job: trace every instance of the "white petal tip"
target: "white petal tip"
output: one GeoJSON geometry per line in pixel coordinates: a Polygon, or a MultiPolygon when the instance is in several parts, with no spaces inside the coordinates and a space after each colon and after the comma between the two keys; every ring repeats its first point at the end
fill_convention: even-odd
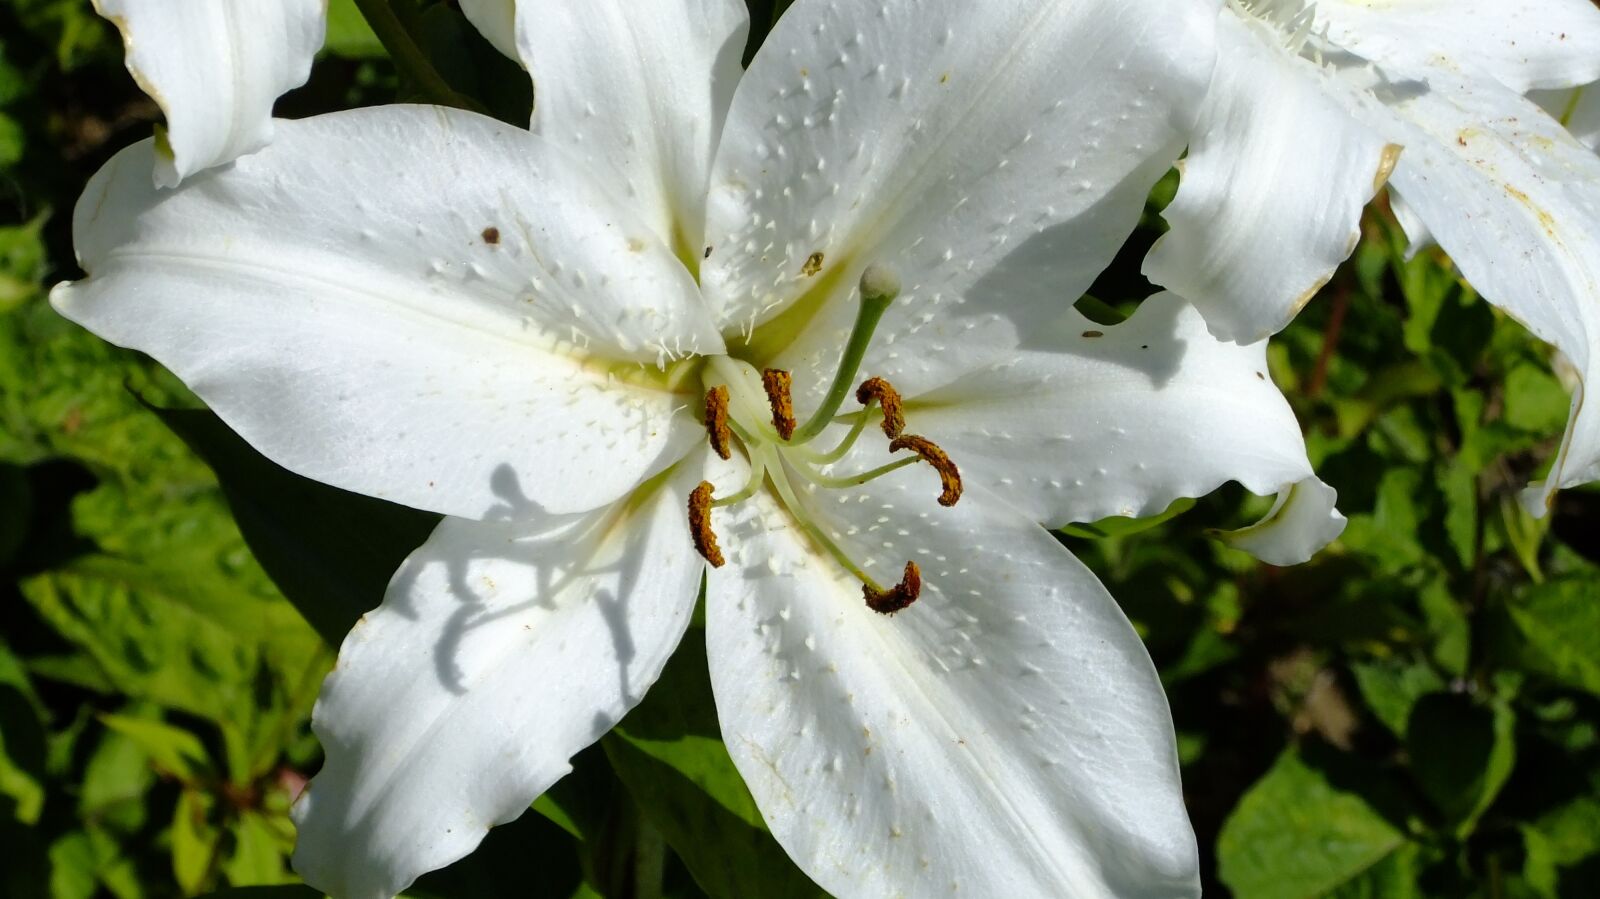
{"type": "Polygon", "coordinates": [[[1520,492],[1518,499],[1521,506],[1529,515],[1536,519],[1542,519],[1547,516],[1554,501],[1555,489],[1546,481],[1532,483],[1520,492]]]}
{"type": "Polygon", "coordinates": [[[1335,507],[1338,492],[1314,477],[1287,487],[1280,495],[1272,510],[1259,523],[1240,530],[1220,534],[1219,539],[1271,565],[1284,566],[1296,565],[1307,561],[1341,535],[1348,521],[1335,507]]]}

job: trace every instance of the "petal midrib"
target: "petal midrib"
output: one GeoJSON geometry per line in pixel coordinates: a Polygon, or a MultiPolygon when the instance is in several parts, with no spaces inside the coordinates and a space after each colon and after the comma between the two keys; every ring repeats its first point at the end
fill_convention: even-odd
{"type": "MultiPolygon", "coordinates": [[[[432,325],[444,324],[471,334],[476,339],[489,340],[501,345],[515,348],[518,353],[537,353],[542,358],[569,368],[575,376],[583,377],[606,389],[628,389],[677,395],[683,393],[666,386],[614,377],[618,370],[631,371],[644,364],[632,360],[612,359],[571,349],[558,350],[515,338],[512,333],[492,330],[407,300],[409,292],[402,287],[391,293],[252,259],[230,258],[225,261],[204,254],[174,249],[119,249],[112,250],[93,262],[85,261],[87,274],[82,283],[86,284],[105,273],[105,268],[122,264],[137,264],[143,261],[167,261],[204,269],[227,272],[241,271],[268,273],[277,281],[302,283],[321,287],[318,297],[341,296],[361,300],[361,305],[391,316],[399,315],[419,324],[432,325]]],[[[481,303],[478,307],[487,315],[506,316],[508,324],[516,324],[506,313],[481,303]]],[[[541,328],[538,333],[554,342],[559,341],[541,328]]]]}

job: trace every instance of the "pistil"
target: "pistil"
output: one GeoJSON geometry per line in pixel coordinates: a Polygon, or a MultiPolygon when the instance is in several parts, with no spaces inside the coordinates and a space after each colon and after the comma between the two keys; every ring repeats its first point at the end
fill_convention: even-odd
{"type": "Polygon", "coordinates": [[[897,274],[889,267],[874,265],[868,267],[861,277],[859,286],[861,298],[852,332],[841,355],[839,365],[829,390],[815,413],[794,435],[794,442],[804,445],[825,430],[850,392],[869,344],[882,317],[901,290],[901,283],[897,274]]]}

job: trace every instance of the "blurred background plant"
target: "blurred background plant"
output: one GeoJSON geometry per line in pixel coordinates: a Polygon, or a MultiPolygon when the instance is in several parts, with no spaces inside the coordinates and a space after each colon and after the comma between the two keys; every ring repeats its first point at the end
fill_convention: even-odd
{"type": "MultiPolygon", "coordinates": [[[[1271,569],[1209,538],[1210,529],[1246,523],[1265,503],[1233,488],[1153,520],[1076,526],[1061,535],[1104,579],[1145,637],[1170,693],[1210,895],[1246,899],[1464,897],[1549,899],[1600,896],[1600,492],[1567,491],[1543,522],[1520,511],[1514,494],[1553,455],[1569,402],[1546,349],[1474,296],[1435,251],[1407,260],[1404,239],[1381,202],[1368,215],[1365,240],[1328,289],[1271,348],[1272,374],[1299,411],[1318,467],[1352,521],[1341,542],[1304,567],[1271,569]]],[[[0,0],[0,847],[0,893],[7,897],[314,896],[289,871],[291,799],[320,761],[308,721],[317,689],[344,631],[377,600],[393,567],[433,526],[431,517],[301,480],[254,454],[151,361],[111,347],[57,317],[44,300],[49,284],[75,276],[69,221],[78,189],[119,148],[148,135],[160,112],[122,71],[119,40],[84,0],[0,0]]],[[[695,630],[656,691],[525,817],[493,834],[482,852],[417,884],[415,896],[791,897],[819,895],[772,842],[720,743],[695,630]]],[[[285,98],[279,112],[293,117],[414,96],[351,0],[333,0],[328,47],[307,86],[285,98]]],[[[392,3],[454,89],[512,122],[528,108],[526,79],[478,38],[449,2],[392,3]]],[[[1079,308],[1111,324],[1151,290],[1137,272],[1176,181],[1157,188],[1144,226],[1079,308]]],[[[771,2],[752,2],[756,43],[776,13],[771,2]]]]}

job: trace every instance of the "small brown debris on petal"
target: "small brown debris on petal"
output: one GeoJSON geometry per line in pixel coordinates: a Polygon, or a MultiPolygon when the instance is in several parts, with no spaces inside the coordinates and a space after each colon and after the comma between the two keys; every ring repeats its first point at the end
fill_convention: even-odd
{"type": "Polygon", "coordinates": [[[943,506],[952,507],[959,501],[963,492],[963,487],[958,468],[945,451],[930,440],[916,435],[904,435],[893,440],[890,445],[890,450],[896,452],[902,449],[910,449],[935,468],[940,477],[943,490],[937,501],[943,506]]]}
{"type": "Polygon", "coordinates": [[[1098,338],[1104,336],[1104,332],[1097,330],[1088,330],[1083,332],[1081,336],[1084,338],[1098,338]]]}
{"type": "Polygon", "coordinates": [[[725,564],[725,560],[720,550],[716,536],[711,526],[711,509],[713,486],[709,481],[702,481],[691,494],[688,501],[688,513],[691,535],[695,548],[706,561],[714,567],[719,568],[725,564]]]}
{"type": "Polygon", "coordinates": [[[781,439],[788,441],[796,429],[796,422],[791,394],[792,377],[788,371],[776,369],[765,369],[762,375],[763,385],[769,399],[773,415],[773,424],[781,439]]]}
{"type": "Polygon", "coordinates": [[[806,260],[802,268],[802,275],[809,277],[814,276],[820,272],[823,266],[825,255],[820,251],[811,253],[806,260]]]}
{"type": "Polygon", "coordinates": [[[721,459],[728,461],[731,457],[731,434],[728,422],[729,391],[725,385],[720,385],[707,392],[705,399],[705,413],[704,422],[708,432],[710,445],[721,459]]]}
{"type": "Polygon", "coordinates": [[[492,246],[500,244],[501,235],[498,227],[490,226],[483,229],[481,233],[481,237],[484,243],[492,246]]]}
{"type": "Polygon", "coordinates": [[[880,590],[870,585],[863,585],[863,594],[867,605],[871,610],[884,615],[892,615],[904,610],[917,600],[920,595],[922,584],[920,570],[915,562],[907,561],[902,578],[899,584],[888,590],[880,590]]]}
{"type": "Polygon", "coordinates": [[[856,395],[857,400],[864,406],[869,405],[875,399],[883,410],[882,431],[891,439],[900,437],[905,425],[901,398],[896,389],[884,378],[874,377],[863,382],[858,388],[856,395]]]}
{"type": "Polygon", "coordinates": [[[713,252],[713,246],[707,245],[704,250],[703,255],[703,259],[709,259],[713,252]]]}

